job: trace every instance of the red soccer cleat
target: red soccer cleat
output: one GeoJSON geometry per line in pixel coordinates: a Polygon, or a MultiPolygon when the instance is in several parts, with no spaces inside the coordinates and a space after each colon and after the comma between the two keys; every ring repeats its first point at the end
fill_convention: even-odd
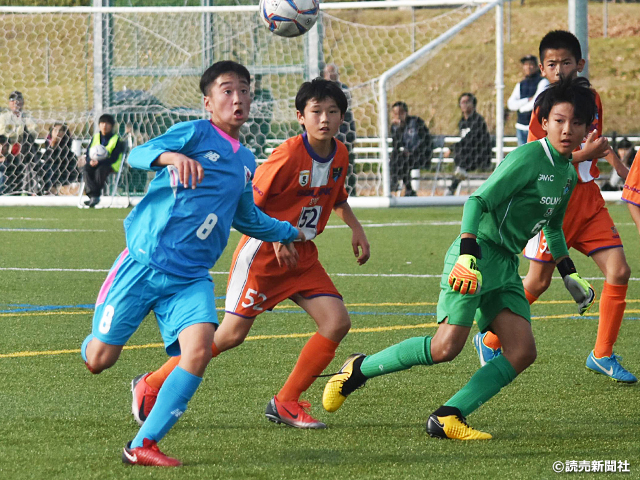
{"type": "Polygon", "coordinates": [[[309,415],[310,407],[310,403],[305,401],[297,401],[281,402],[274,396],[267,406],[265,416],[271,421],[277,423],[282,423],[293,427],[305,429],[322,429],[326,428],[326,424],[315,419],[309,415]]]}
{"type": "Polygon", "coordinates": [[[133,465],[151,466],[172,467],[182,466],[182,463],[177,459],[169,457],[160,451],[157,445],[157,442],[144,438],[142,447],[131,448],[131,442],[129,442],[123,451],[122,458],[123,463],[133,465]]]}
{"type": "Polygon", "coordinates": [[[142,426],[156,402],[159,390],[149,386],[146,382],[146,378],[152,373],[146,373],[135,377],[132,381],[131,385],[132,397],[132,413],[137,423],[142,426]]]}

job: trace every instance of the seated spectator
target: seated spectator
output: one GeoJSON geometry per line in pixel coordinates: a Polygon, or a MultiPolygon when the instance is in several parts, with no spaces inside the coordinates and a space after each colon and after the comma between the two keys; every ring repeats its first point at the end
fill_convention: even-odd
{"type": "Polygon", "coordinates": [[[109,174],[119,170],[124,150],[124,143],[114,131],[115,121],[114,117],[108,114],[103,114],[99,119],[99,132],[95,133],[86,153],[86,160],[84,168],[85,192],[90,199],[84,203],[91,208],[95,207],[99,203],[101,194],[109,174]],[[90,153],[92,147],[98,145],[102,145],[106,148],[108,155],[103,159],[99,159],[91,158],[90,153]]]}
{"type": "MultiPolygon", "coordinates": [[[[631,167],[636,153],[636,151],[632,143],[625,137],[617,144],[617,153],[623,164],[628,167],[631,167]]],[[[601,190],[606,191],[617,191],[622,190],[625,182],[620,176],[615,169],[612,169],[609,180],[602,184],[601,190]]]]}
{"type": "Polygon", "coordinates": [[[3,135],[0,135],[0,194],[4,193],[6,180],[6,172],[7,164],[12,163],[12,156],[9,152],[10,148],[10,144],[7,137],[3,135]]]}
{"type": "Polygon", "coordinates": [[[27,175],[33,163],[38,148],[35,142],[37,135],[37,126],[28,114],[23,111],[24,105],[24,98],[22,92],[14,91],[9,95],[8,104],[8,110],[0,114],[0,135],[6,137],[10,145],[10,164],[5,159],[6,177],[4,193],[13,193],[28,192],[30,188],[30,183],[27,175]]]}
{"type": "Polygon", "coordinates": [[[72,150],[72,139],[66,125],[58,122],[51,127],[50,132],[45,141],[45,149],[41,159],[42,181],[42,187],[41,194],[56,194],[60,193],[60,187],[67,186],[77,181],[78,177],[77,160],[76,156],[72,150]]]}
{"type": "Polygon", "coordinates": [[[456,167],[452,181],[448,191],[449,195],[454,195],[461,180],[467,178],[467,172],[473,170],[489,171],[491,167],[492,151],[492,140],[485,119],[476,111],[477,99],[473,94],[466,92],[461,95],[458,102],[462,115],[458,125],[461,140],[453,146],[454,163],[456,167]]]}
{"type": "Polygon", "coordinates": [[[391,184],[392,190],[397,190],[401,180],[405,188],[405,196],[416,196],[417,194],[413,189],[411,183],[411,169],[430,168],[432,151],[431,138],[429,131],[425,123],[420,117],[408,115],[408,108],[406,103],[399,101],[393,104],[391,112],[391,124],[392,150],[390,160],[391,184]]]}

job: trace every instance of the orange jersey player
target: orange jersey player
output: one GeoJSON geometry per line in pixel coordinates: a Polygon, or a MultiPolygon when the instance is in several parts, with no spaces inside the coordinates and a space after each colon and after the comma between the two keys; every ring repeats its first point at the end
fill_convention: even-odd
{"type": "MultiPolygon", "coordinates": [[[[606,207],[598,186],[594,181],[599,175],[597,164],[598,158],[605,157],[623,179],[627,177],[628,169],[609,146],[606,138],[601,136],[603,129],[603,118],[601,101],[596,91],[597,115],[584,142],[573,154],[573,160],[579,179],[570,199],[564,219],[563,230],[568,248],[572,247],[593,259],[605,276],[604,286],[601,294],[599,312],[600,317],[595,347],[588,355],[585,365],[588,369],[622,383],[635,383],[638,379],[620,365],[618,356],[613,353],[613,346],[618,336],[626,305],[626,296],[630,274],[630,268],[626,260],[620,236],[606,207]]],[[[558,82],[561,76],[575,77],[584,67],[579,40],[569,32],[559,30],[550,32],[542,39],[539,49],[542,73],[552,84],[558,82]]],[[[549,287],[555,266],[544,235],[541,231],[530,240],[525,249],[524,256],[531,260],[529,270],[523,282],[527,298],[532,305],[549,287]]],[[[501,344],[492,332],[483,335],[479,334],[473,339],[482,365],[500,353],[501,344]]],[[[528,141],[534,141],[545,136],[535,111],[530,120],[528,141]]],[[[580,314],[584,313],[590,305],[579,305],[580,314]]]]}
{"type": "MultiPolygon", "coordinates": [[[[278,243],[263,242],[245,235],[241,239],[235,251],[229,276],[224,319],[216,333],[212,348],[213,356],[243,343],[257,315],[287,299],[293,300],[309,314],[317,324],[318,330],[304,346],[293,370],[282,388],[268,403],[265,414],[269,420],[299,428],[326,428],[325,424],[309,415],[309,402],[301,401],[300,397],[331,362],[340,343],[351,327],[350,319],[340,294],[319,261],[316,245],[310,241],[296,243],[293,251],[278,243]]],[[[254,181],[254,201],[265,213],[281,220],[288,219],[310,240],[324,230],[332,210],[352,229],[352,247],[358,263],[362,265],[368,260],[370,253],[369,245],[363,229],[349,206],[344,184],[349,164],[348,153],[344,144],[334,138],[342,122],[347,106],[347,100],[338,83],[322,79],[302,84],[296,98],[297,119],[306,132],[288,140],[275,150],[267,161],[256,170],[254,181]]],[[[142,424],[152,408],[159,389],[176,364],[175,356],[155,372],[137,377],[132,384],[133,399],[132,412],[138,422],[142,424]]]]}
{"type": "Polygon", "coordinates": [[[630,214],[640,233],[640,150],[636,155],[625,182],[622,194],[622,200],[627,202],[630,214]]]}

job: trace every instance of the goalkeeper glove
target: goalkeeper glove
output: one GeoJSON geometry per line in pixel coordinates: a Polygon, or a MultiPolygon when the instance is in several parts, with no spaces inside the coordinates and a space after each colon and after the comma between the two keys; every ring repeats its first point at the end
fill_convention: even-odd
{"type": "Polygon", "coordinates": [[[572,261],[569,257],[567,257],[557,264],[557,268],[563,279],[566,288],[569,292],[578,306],[578,311],[581,316],[588,311],[595,301],[595,292],[589,283],[578,274],[572,261]]]}
{"type": "Polygon", "coordinates": [[[480,247],[475,239],[467,238],[462,238],[460,246],[460,255],[449,276],[448,282],[452,289],[462,294],[475,294],[481,292],[482,276],[477,267],[477,259],[482,258],[480,247]]]}

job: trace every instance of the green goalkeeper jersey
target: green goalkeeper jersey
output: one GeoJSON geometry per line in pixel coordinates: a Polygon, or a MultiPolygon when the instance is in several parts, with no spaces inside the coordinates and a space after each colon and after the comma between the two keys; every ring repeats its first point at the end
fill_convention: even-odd
{"type": "Polygon", "coordinates": [[[461,233],[470,233],[498,247],[506,253],[519,254],[525,246],[527,241],[543,229],[552,255],[555,259],[568,254],[562,227],[565,211],[572,191],[577,182],[577,175],[570,159],[561,155],[546,138],[519,147],[508,155],[498,166],[492,174],[465,204],[463,216],[461,233]]]}

